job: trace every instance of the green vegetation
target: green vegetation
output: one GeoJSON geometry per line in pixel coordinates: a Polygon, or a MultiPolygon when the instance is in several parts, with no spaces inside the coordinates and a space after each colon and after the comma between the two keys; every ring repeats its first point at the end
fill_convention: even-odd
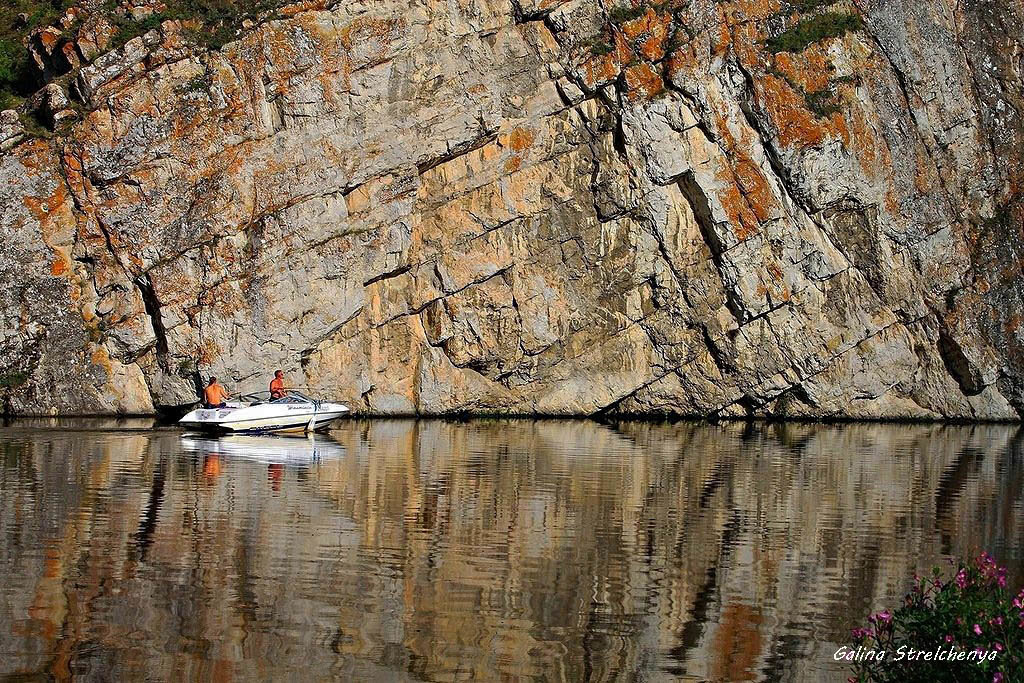
{"type": "Polygon", "coordinates": [[[19,371],[14,371],[0,375],[0,388],[15,388],[23,385],[27,382],[29,378],[27,374],[19,371]]]}
{"type": "Polygon", "coordinates": [[[22,112],[20,116],[20,121],[26,135],[31,138],[45,139],[49,139],[53,137],[53,133],[37,115],[35,112],[22,112]]]}
{"type": "Polygon", "coordinates": [[[825,12],[802,20],[794,26],[781,34],[766,41],[766,46],[772,53],[785,52],[801,52],[810,45],[829,38],[838,37],[850,32],[858,31],[863,28],[863,21],[859,15],[835,12],[825,12]]]}
{"type": "Polygon", "coordinates": [[[855,674],[848,680],[860,683],[936,683],[942,681],[970,681],[1004,683],[1024,681],[1024,591],[1014,593],[1007,587],[1007,568],[999,566],[989,555],[984,553],[973,562],[961,563],[952,577],[944,581],[939,567],[934,569],[931,578],[917,578],[912,590],[898,608],[877,613],[868,618],[869,626],[853,630],[853,646],[840,650],[846,654],[862,647],[867,651],[885,651],[887,658],[845,656],[855,674]],[[901,649],[904,653],[917,651],[920,655],[898,658],[901,649]],[[923,652],[943,652],[942,656],[923,657],[923,652]]]}
{"type": "Polygon", "coordinates": [[[36,28],[49,25],[55,22],[63,12],[71,6],[71,0],[5,0],[0,7],[0,109],[12,108],[20,104],[24,97],[36,89],[36,85],[31,56],[25,45],[25,40],[31,31],[36,28]]]}
{"type": "MultiPolygon", "coordinates": [[[[98,10],[118,29],[108,49],[114,49],[134,38],[160,26],[165,19],[187,22],[189,38],[204,49],[218,49],[235,38],[246,20],[259,20],[283,4],[286,0],[166,0],[164,12],[136,20],[121,9],[119,0],[109,0],[98,10]]],[[[55,24],[68,8],[81,4],[75,0],[4,0],[0,9],[0,109],[16,108],[42,85],[26,43],[29,35],[36,29],[55,24]]],[[[72,39],[78,27],[72,25],[63,32],[72,39]]]]}
{"type": "Polygon", "coordinates": [[[658,2],[652,2],[642,3],[638,5],[621,5],[613,7],[608,13],[608,19],[610,24],[619,27],[628,22],[645,15],[650,8],[657,14],[671,13],[680,8],[680,3],[676,0],[662,0],[658,2]]]}
{"type": "Polygon", "coordinates": [[[766,71],[777,78],[784,80],[792,90],[802,95],[804,99],[806,108],[818,118],[829,118],[832,114],[842,111],[835,86],[849,84],[860,85],[860,78],[855,75],[838,76],[830,79],[826,87],[817,91],[807,91],[798,84],[786,74],[774,68],[770,68],[766,71]]]}
{"type": "Polygon", "coordinates": [[[209,74],[203,73],[197,75],[181,86],[180,91],[184,94],[193,94],[202,93],[208,91],[211,85],[209,74]]]}
{"type": "Polygon", "coordinates": [[[809,13],[825,7],[828,7],[836,3],[837,0],[791,0],[787,3],[791,8],[803,13],[809,13]]]}
{"type": "Polygon", "coordinates": [[[658,15],[671,15],[668,40],[666,44],[666,54],[669,54],[693,38],[693,32],[682,20],[680,10],[682,6],[679,0],[663,0],[653,3],[642,3],[638,5],[618,5],[609,10],[606,23],[599,35],[591,39],[586,45],[590,54],[600,57],[611,53],[614,49],[614,34],[622,31],[624,25],[643,16],[651,9],[658,15]]]}
{"type": "Polygon", "coordinates": [[[831,79],[831,83],[836,84],[845,84],[860,85],[861,81],[860,76],[852,74],[850,75],[839,76],[831,79]]]}
{"type": "Polygon", "coordinates": [[[118,0],[109,0],[107,6],[110,17],[119,30],[114,43],[120,45],[159,26],[165,19],[199,24],[189,32],[190,38],[203,47],[213,50],[218,49],[235,38],[246,20],[254,20],[284,4],[284,0],[166,0],[166,10],[135,22],[129,17],[117,16],[114,12],[118,0]]]}
{"type": "Polygon", "coordinates": [[[605,39],[599,37],[591,40],[588,44],[589,51],[592,55],[600,57],[609,54],[614,51],[614,46],[605,39]]]}
{"type": "Polygon", "coordinates": [[[647,13],[648,5],[640,5],[638,6],[617,6],[611,9],[608,16],[611,23],[616,25],[620,25],[639,17],[647,13]]]}
{"type": "Polygon", "coordinates": [[[803,94],[808,110],[814,113],[817,118],[828,118],[833,114],[840,111],[839,105],[833,92],[827,88],[822,90],[809,92],[804,90],[803,94]]]}
{"type": "Polygon", "coordinates": [[[112,15],[108,18],[118,31],[111,40],[108,49],[115,49],[121,47],[130,40],[158,27],[165,17],[161,14],[154,14],[139,21],[135,21],[130,16],[112,15]]]}
{"type": "Polygon", "coordinates": [[[194,360],[190,359],[184,359],[177,365],[177,374],[181,377],[191,377],[197,370],[197,368],[194,360]]]}

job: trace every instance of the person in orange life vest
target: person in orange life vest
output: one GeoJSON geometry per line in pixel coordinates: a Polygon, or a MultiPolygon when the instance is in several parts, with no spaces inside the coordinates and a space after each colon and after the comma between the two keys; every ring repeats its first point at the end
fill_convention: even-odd
{"type": "Polygon", "coordinates": [[[207,408],[221,408],[226,406],[225,401],[231,397],[224,387],[218,382],[216,377],[211,377],[207,386],[204,391],[204,399],[207,408]]]}
{"type": "Polygon", "coordinates": [[[279,369],[275,371],[275,375],[269,386],[271,397],[273,399],[278,399],[287,396],[284,386],[284,380],[283,371],[279,369]]]}

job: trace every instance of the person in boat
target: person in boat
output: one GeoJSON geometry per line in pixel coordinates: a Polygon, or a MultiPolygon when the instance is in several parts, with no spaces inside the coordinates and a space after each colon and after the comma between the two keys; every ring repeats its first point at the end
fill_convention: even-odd
{"type": "Polygon", "coordinates": [[[271,396],[271,399],[278,399],[283,398],[288,395],[284,387],[284,376],[282,370],[278,369],[275,373],[274,377],[270,383],[269,388],[271,396]]]}
{"type": "Polygon", "coordinates": [[[204,391],[205,408],[221,408],[226,407],[226,401],[230,396],[222,384],[218,382],[216,377],[211,377],[207,386],[204,391]]]}

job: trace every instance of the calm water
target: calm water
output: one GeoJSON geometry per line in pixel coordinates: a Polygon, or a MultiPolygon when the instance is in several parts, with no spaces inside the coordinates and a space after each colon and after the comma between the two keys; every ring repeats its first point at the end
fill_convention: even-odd
{"type": "Polygon", "coordinates": [[[198,439],[173,430],[110,431],[104,423],[15,422],[0,430],[0,678],[112,680],[644,680],[843,680],[831,654],[870,610],[890,605],[904,593],[914,572],[953,556],[988,548],[1021,579],[1024,538],[1022,431],[1015,427],[598,424],[589,422],[480,420],[461,423],[438,421],[351,421],[327,438],[245,437],[198,439]]]}

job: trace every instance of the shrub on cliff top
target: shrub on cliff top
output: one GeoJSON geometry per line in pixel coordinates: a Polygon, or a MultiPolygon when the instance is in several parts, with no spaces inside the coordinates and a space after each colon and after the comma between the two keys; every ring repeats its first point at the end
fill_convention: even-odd
{"type": "Polygon", "coordinates": [[[814,11],[818,9],[836,4],[837,0],[791,0],[788,4],[797,10],[803,13],[814,11]]]}
{"type": "MultiPolygon", "coordinates": [[[[163,11],[136,22],[129,17],[112,16],[119,29],[113,44],[119,45],[158,26],[163,20],[176,20],[198,24],[200,28],[190,32],[190,37],[198,44],[210,49],[218,49],[235,38],[245,19],[255,20],[264,13],[286,4],[286,0],[167,0],[163,11]]],[[[116,1],[110,4],[116,6],[116,1]]]]}
{"type": "Polygon", "coordinates": [[[0,6],[0,109],[11,108],[20,102],[21,97],[34,91],[35,85],[31,57],[25,45],[25,41],[30,32],[36,28],[52,24],[72,3],[68,0],[5,0],[0,6]]]}
{"type": "MultiPolygon", "coordinates": [[[[132,38],[159,26],[162,21],[169,19],[191,22],[200,27],[190,32],[191,37],[196,43],[209,49],[217,49],[234,39],[246,19],[256,19],[284,4],[288,0],[166,0],[164,11],[136,21],[120,9],[121,0],[107,0],[97,10],[119,29],[110,46],[115,49],[132,38]]],[[[0,108],[14,107],[41,85],[25,41],[33,30],[54,24],[67,9],[83,3],[75,0],[4,0],[0,5],[0,108]]]]}
{"type": "Polygon", "coordinates": [[[943,582],[938,567],[930,578],[918,578],[911,593],[905,597],[903,606],[892,611],[886,610],[869,617],[869,626],[853,630],[854,646],[872,652],[884,651],[887,655],[882,661],[868,657],[854,663],[852,680],[856,683],[970,681],[1001,683],[1024,680],[1024,589],[1015,594],[1006,589],[1006,569],[997,565],[987,554],[982,554],[975,562],[961,564],[951,580],[943,582]],[[948,657],[949,652],[963,654],[962,659],[948,657]],[[921,653],[911,660],[910,650],[921,653]],[[906,656],[898,660],[901,649],[906,656]]]}
{"type": "Polygon", "coordinates": [[[835,12],[825,12],[802,20],[794,26],[777,36],[766,41],[767,48],[772,52],[801,52],[810,45],[829,38],[838,37],[863,28],[863,21],[859,15],[835,12]]]}

